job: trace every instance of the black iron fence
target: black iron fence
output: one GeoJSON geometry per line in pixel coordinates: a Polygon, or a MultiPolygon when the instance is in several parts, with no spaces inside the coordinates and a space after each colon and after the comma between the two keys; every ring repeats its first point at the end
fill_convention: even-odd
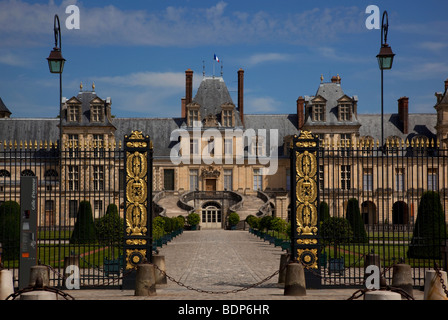
{"type": "Polygon", "coordinates": [[[13,271],[15,281],[17,281],[20,256],[20,245],[19,236],[21,228],[19,224],[20,200],[20,184],[22,176],[38,176],[38,199],[37,203],[38,221],[37,239],[38,263],[50,266],[52,271],[50,275],[51,285],[56,286],[64,285],[64,272],[68,256],[77,257],[76,262],[80,267],[81,284],[88,286],[110,283],[111,273],[104,269],[109,261],[118,259],[122,256],[123,210],[123,199],[124,169],[121,145],[114,142],[107,143],[81,144],[74,142],[65,145],[61,152],[56,144],[49,142],[20,142],[4,141],[0,146],[0,240],[3,248],[2,259],[3,267],[13,271]]]}
{"type": "Polygon", "coordinates": [[[375,255],[380,262],[383,275],[389,281],[392,277],[392,265],[402,262],[411,265],[413,272],[414,286],[423,286],[426,269],[434,269],[434,262],[441,266],[447,263],[443,253],[447,237],[447,223],[446,210],[448,202],[447,180],[448,176],[447,159],[448,151],[439,147],[437,142],[422,138],[405,141],[397,138],[387,140],[384,148],[372,140],[361,140],[355,143],[347,142],[336,145],[323,142],[319,152],[320,225],[321,247],[320,263],[322,270],[323,284],[336,285],[358,285],[363,283],[366,258],[375,255]]]}

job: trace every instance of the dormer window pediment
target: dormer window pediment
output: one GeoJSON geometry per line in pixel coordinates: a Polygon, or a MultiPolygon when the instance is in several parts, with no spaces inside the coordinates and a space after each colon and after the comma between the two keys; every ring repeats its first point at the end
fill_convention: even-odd
{"type": "Polygon", "coordinates": [[[319,95],[310,101],[311,103],[310,107],[311,109],[311,117],[312,121],[326,121],[326,99],[319,95]]]}
{"type": "Polygon", "coordinates": [[[66,101],[66,120],[67,122],[78,123],[81,121],[81,106],[82,102],[78,99],[76,97],[72,97],[72,98],[66,101]]]}

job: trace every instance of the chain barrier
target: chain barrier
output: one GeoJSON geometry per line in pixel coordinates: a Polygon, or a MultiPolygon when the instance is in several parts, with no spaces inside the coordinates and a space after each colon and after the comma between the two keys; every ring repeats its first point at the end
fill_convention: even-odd
{"type": "Polygon", "coordinates": [[[435,263],[434,266],[434,268],[438,277],[439,277],[440,282],[446,296],[448,299],[448,291],[443,279],[443,278],[437,263],[435,263]]]}
{"type": "Polygon", "coordinates": [[[153,264],[155,268],[165,276],[166,276],[166,278],[180,286],[185,288],[189,290],[195,291],[199,293],[214,294],[225,294],[236,293],[249,290],[250,289],[254,288],[268,281],[281,272],[287,267],[287,264],[269,276],[258,282],[242,288],[231,290],[216,291],[208,290],[201,289],[192,287],[181,282],[168,275],[164,270],[160,269],[157,265],[153,264]]]}

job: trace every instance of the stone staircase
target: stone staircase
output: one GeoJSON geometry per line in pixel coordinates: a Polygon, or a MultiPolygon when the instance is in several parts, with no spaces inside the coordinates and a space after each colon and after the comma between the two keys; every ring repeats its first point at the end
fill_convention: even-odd
{"type": "MultiPolygon", "coordinates": [[[[157,202],[157,204],[165,209],[165,213],[167,217],[175,217],[179,215],[188,216],[188,211],[181,208],[178,205],[179,195],[166,195],[157,202]]],[[[263,200],[254,195],[243,195],[244,200],[242,208],[237,210],[240,217],[240,221],[245,220],[248,215],[252,215],[256,216],[260,208],[265,204],[263,200]]]]}
{"type": "Polygon", "coordinates": [[[186,216],[188,215],[188,211],[184,210],[177,205],[179,199],[179,195],[168,195],[157,201],[158,205],[166,209],[166,216],[172,218],[172,217],[176,217],[180,215],[186,216]]]}
{"type": "Polygon", "coordinates": [[[264,205],[264,201],[256,196],[249,195],[245,195],[244,197],[244,201],[243,206],[241,209],[237,210],[237,212],[240,217],[240,221],[241,221],[245,220],[248,215],[252,215],[256,216],[259,211],[260,207],[264,205]]]}

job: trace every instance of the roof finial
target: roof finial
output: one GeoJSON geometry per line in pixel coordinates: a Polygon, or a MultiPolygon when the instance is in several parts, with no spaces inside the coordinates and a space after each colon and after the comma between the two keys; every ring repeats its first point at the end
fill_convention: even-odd
{"type": "Polygon", "coordinates": [[[82,91],[83,87],[82,81],[81,80],[80,87],[80,91],[82,91]]]}
{"type": "Polygon", "coordinates": [[[92,84],[92,90],[95,91],[95,85],[93,81],[92,84]]]}
{"type": "Polygon", "coordinates": [[[202,61],[203,65],[203,77],[205,77],[205,61],[204,60],[202,61]]]}
{"type": "Polygon", "coordinates": [[[323,75],[322,73],[320,79],[322,84],[324,77],[323,79],[323,75]]]}

